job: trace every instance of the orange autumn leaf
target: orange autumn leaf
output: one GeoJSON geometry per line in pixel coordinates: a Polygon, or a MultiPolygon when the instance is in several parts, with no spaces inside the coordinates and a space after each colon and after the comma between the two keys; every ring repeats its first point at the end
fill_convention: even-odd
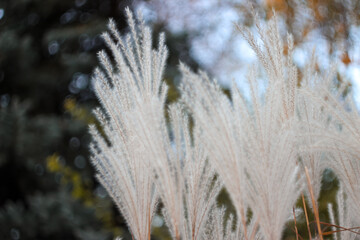
{"type": "Polygon", "coordinates": [[[347,52],[346,52],[344,53],[343,53],[341,57],[341,61],[346,65],[350,64],[351,62],[351,60],[347,52]]]}
{"type": "Polygon", "coordinates": [[[265,3],[267,7],[270,11],[271,13],[273,8],[275,10],[281,12],[282,12],[286,11],[287,7],[286,9],[286,4],[285,0],[266,0],[265,3]]]}

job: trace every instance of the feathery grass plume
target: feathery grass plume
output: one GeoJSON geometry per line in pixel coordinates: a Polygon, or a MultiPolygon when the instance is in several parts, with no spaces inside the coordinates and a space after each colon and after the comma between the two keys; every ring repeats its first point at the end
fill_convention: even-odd
{"type": "MultiPolygon", "coordinates": [[[[226,221],[225,213],[226,209],[224,207],[220,208],[215,208],[211,211],[210,216],[210,220],[206,234],[204,238],[208,240],[217,240],[221,239],[226,240],[242,240],[246,239],[242,231],[243,227],[241,227],[241,221],[236,221],[235,227],[233,226],[235,221],[233,215],[230,215],[226,221]]],[[[256,231],[257,226],[252,221],[246,228],[253,234],[248,239],[256,240],[261,239],[261,237],[258,231],[256,231]]]]}
{"type": "Polygon", "coordinates": [[[157,50],[152,49],[151,31],[140,18],[137,26],[130,9],[126,9],[127,17],[131,32],[124,40],[116,29],[114,22],[110,19],[109,26],[111,34],[104,32],[103,37],[112,54],[117,67],[113,67],[109,57],[104,50],[98,54],[103,70],[97,67],[94,74],[94,89],[103,109],[95,109],[95,114],[102,126],[108,142],[104,139],[95,126],[89,126],[93,141],[90,147],[92,154],[92,160],[98,172],[97,177],[111,196],[119,208],[127,223],[134,239],[141,240],[150,239],[152,217],[156,208],[157,196],[154,183],[154,175],[150,164],[154,156],[148,154],[153,151],[153,146],[159,144],[157,136],[149,136],[148,127],[160,128],[162,123],[158,116],[163,115],[167,88],[161,81],[167,55],[167,50],[164,44],[164,35],[160,36],[159,45],[157,50]]]}
{"type": "MultiPolygon", "coordinates": [[[[210,214],[210,218],[209,227],[206,232],[205,238],[209,240],[228,239],[232,239],[229,237],[233,235],[232,228],[233,220],[233,216],[230,216],[228,220],[226,221],[225,228],[224,227],[224,221],[226,208],[214,208],[210,214]]],[[[241,237],[237,235],[241,234],[236,229],[234,233],[236,236],[234,239],[241,239],[241,237]]]]}
{"type": "Polygon", "coordinates": [[[334,171],[337,175],[343,187],[347,197],[346,206],[349,210],[349,217],[354,225],[355,226],[360,226],[360,214],[359,216],[360,208],[360,161],[359,156],[355,157],[345,152],[340,152],[339,154],[335,155],[330,164],[334,171]]]}
{"type": "MultiPolygon", "coordinates": [[[[292,61],[293,38],[288,34],[288,56],[283,56],[283,45],[275,16],[268,22],[266,27],[261,27],[255,15],[257,30],[263,45],[259,45],[250,30],[238,27],[240,32],[253,49],[265,70],[268,81],[263,104],[260,103],[256,85],[256,78],[254,70],[250,71],[248,78],[251,92],[252,111],[238,112],[239,119],[246,113],[246,119],[252,119],[252,121],[245,121],[242,135],[251,136],[244,139],[244,146],[246,146],[247,158],[245,167],[249,178],[249,204],[255,215],[259,220],[260,229],[266,239],[280,239],[285,223],[291,214],[291,210],[302,189],[302,182],[298,175],[296,142],[294,133],[292,129],[296,118],[295,109],[297,98],[297,70],[292,61]]],[[[233,97],[234,101],[240,97],[233,97]]]]}
{"type": "MultiPolygon", "coordinates": [[[[150,163],[156,174],[156,184],[163,206],[163,216],[173,239],[201,239],[204,229],[204,227],[208,220],[208,214],[214,204],[220,188],[220,181],[213,182],[214,172],[206,162],[206,154],[199,141],[195,130],[194,133],[194,143],[192,143],[188,123],[188,119],[178,103],[170,106],[169,111],[173,140],[172,142],[166,128],[158,129],[153,130],[162,133],[163,139],[159,140],[157,148],[152,148],[157,157],[150,163]]],[[[160,136],[152,136],[160,138],[160,136]]]]}
{"type": "Polygon", "coordinates": [[[205,73],[194,74],[184,66],[180,66],[183,74],[183,101],[189,106],[196,122],[202,129],[203,141],[209,152],[209,160],[214,166],[228,191],[239,216],[243,224],[245,237],[250,238],[244,222],[246,222],[245,209],[249,206],[253,211],[255,221],[259,222],[261,232],[265,239],[281,239],[283,229],[286,222],[291,215],[291,210],[302,189],[302,181],[298,178],[297,155],[292,127],[295,121],[295,113],[297,72],[291,58],[292,38],[288,36],[289,55],[286,57],[282,55],[283,46],[275,18],[269,21],[266,27],[261,27],[255,16],[257,29],[263,44],[259,45],[254,36],[249,29],[238,26],[239,30],[255,52],[266,72],[268,81],[263,103],[259,92],[256,73],[254,68],[250,68],[248,78],[251,94],[251,106],[248,105],[235,84],[231,86],[232,96],[232,102],[223,94],[220,88],[215,82],[211,82],[205,73]]]}
{"type": "Polygon", "coordinates": [[[159,158],[159,163],[154,167],[157,174],[158,189],[164,206],[164,216],[173,238],[176,239],[202,239],[209,217],[209,213],[215,204],[216,198],[221,188],[220,180],[214,180],[214,171],[206,161],[207,155],[201,144],[199,136],[199,132],[196,125],[193,131],[193,142],[190,136],[190,132],[188,124],[188,118],[181,108],[180,104],[174,104],[169,108],[173,137],[173,147],[167,149],[169,158],[159,158]]]}
{"type": "Polygon", "coordinates": [[[360,226],[360,215],[356,213],[360,212],[360,123],[360,119],[357,108],[352,97],[351,91],[345,96],[343,96],[344,90],[348,87],[347,83],[343,83],[337,88],[332,82],[334,74],[329,74],[318,87],[304,89],[303,94],[319,106],[317,111],[323,111],[328,120],[326,123],[322,122],[314,122],[308,130],[304,134],[316,139],[315,143],[308,147],[308,151],[317,152],[323,152],[327,153],[328,162],[328,166],[331,167],[338,177],[348,197],[347,203],[352,215],[352,219],[360,226]]]}
{"type": "MultiPolygon", "coordinates": [[[[94,75],[94,89],[102,107],[94,111],[102,127],[90,126],[93,141],[91,145],[92,160],[98,172],[97,176],[118,206],[128,225],[133,238],[139,240],[150,239],[152,218],[159,196],[163,204],[163,214],[173,239],[242,239],[246,240],[259,239],[280,240],[284,226],[291,217],[291,210],[303,188],[303,180],[299,175],[297,162],[299,156],[306,172],[312,200],[316,210],[315,198],[319,196],[321,176],[324,166],[320,160],[325,152],[329,164],[338,175],[347,197],[345,202],[338,196],[339,205],[346,204],[346,208],[341,208],[338,213],[340,223],[351,220],[353,225],[359,225],[360,199],[360,119],[354,103],[351,99],[339,100],[344,89],[343,85],[333,94],[326,86],[331,82],[333,72],[323,77],[315,75],[315,59],[306,68],[301,88],[297,89],[297,71],[292,61],[293,40],[289,35],[287,39],[287,55],[283,56],[283,45],[275,17],[264,26],[260,26],[258,18],[254,15],[260,43],[248,28],[236,26],[256,54],[265,71],[267,81],[260,83],[266,87],[264,94],[260,93],[257,73],[255,67],[249,68],[247,79],[250,90],[250,100],[246,100],[234,82],[231,87],[231,101],[222,91],[219,85],[202,72],[194,73],[181,63],[180,69],[183,75],[182,89],[182,100],[191,111],[194,121],[194,129],[190,132],[188,116],[180,104],[170,105],[169,110],[170,122],[169,127],[164,114],[167,87],[162,79],[167,53],[164,35],[160,35],[158,49],[152,49],[151,29],[147,27],[141,17],[135,20],[131,11],[126,9],[130,32],[125,38],[121,37],[111,20],[109,24],[110,33],[104,33],[103,37],[113,56],[113,60],[102,50],[98,56],[103,68],[96,68],[94,75]],[[224,210],[216,208],[216,199],[223,182],[235,207],[238,219],[234,230],[232,217],[224,224],[224,210]],[[254,215],[248,225],[247,211],[250,207],[254,215]],[[304,146],[299,152],[297,144],[304,146]]],[[[334,214],[330,211],[331,218],[334,223],[334,214]]],[[[319,217],[316,218],[320,232],[319,217]]]]}
{"type": "MultiPolygon", "coordinates": [[[[324,152],[305,151],[316,143],[317,139],[318,138],[305,133],[309,133],[316,125],[319,126],[331,128],[327,114],[319,108],[319,104],[307,96],[307,91],[313,91],[326,82],[333,76],[333,71],[326,75],[318,74],[316,70],[316,58],[314,52],[309,62],[305,67],[303,71],[303,75],[300,88],[298,90],[298,101],[297,105],[298,119],[299,123],[296,123],[296,127],[298,143],[301,147],[300,148],[299,154],[301,161],[299,162],[303,165],[302,169],[308,168],[314,194],[314,198],[318,200],[320,194],[321,186],[322,174],[327,166],[326,164],[324,152]]],[[[308,191],[305,192],[309,202],[312,202],[308,191]]],[[[301,175],[304,175],[303,170],[301,175]]]]}
{"type": "Polygon", "coordinates": [[[188,117],[184,113],[180,105],[172,105],[169,109],[173,139],[172,141],[166,122],[164,111],[167,87],[162,80],[162,75],[165,65],[167,50],[164,44],[164,35],[160,35],[158,50],[152,50],[151,31],[140,18],[138,26],[131,12],[126,9],[131,33],[123,40],[111,20],[109,26],[112,36],[106,33],[102,36],[112,52],[116,63],[115,70],[104,50],[98,54],[105,73],[98,68],[95,72],[94,88],[105,112],[98,109],[95,113],[100,122],[109,141],[109,145],[96,130],[94,126],[90,127],[94,140],[91,148],[93,155],[93,161],[99,172],[99,178],[121,210],[135,239],[150,239],[151,221],[155,209],[157,194],[162,199],[164,217],[173,239],[201,239],[204,233],[209,214],[215,202],[221,187],[220,181],[214,179],[214,171],[207,162],[207,155],[199,139],[199,132],[196,127],[193,133],[194,137],[192,141],[188,124],[188,117]],[[155,184],[157,189],[155,193],[155,184]]]}
{"type": "Polygon", "coordinates": [[[341,227],[341,228],[332,227],[333,235],[332,235],[334,240],[339,240],[337,239],[346,240],[351,240],[360,239],[358,234],[360,234],[358,229],[351,229],[354,227],[359,227],[354,224],[351,212],[350,205],[347,203],[349,199],[345,196],[344,189],[341,183],[336,197],[337,211],[337,216],[338,222],[335,221],[335,215],[332,203],[328,205],[328,210],[330,218],[330,223],[333,225],[341,227]]]}
{"type": "Polygon", "coordinates": [[[233,108],[230,101],[221,90],[220,86],[210,80],[206,74],[202,72],[198,75],[190,71],[185,65],[181,64],[180,67],[183,77],[182,84],[182,99],[190,109],[193,116],[195,124],[201,129],[202,142],[207,150],[211,164],[216,170],[228,191],[236,210],[242,224],[240,226],[245,227],[242,231],[246,232],[246,211],[247,207],[246,203],[245,178],[243,159],[241,155],[239,138],[240,126],[235,117],[233,108]]]}

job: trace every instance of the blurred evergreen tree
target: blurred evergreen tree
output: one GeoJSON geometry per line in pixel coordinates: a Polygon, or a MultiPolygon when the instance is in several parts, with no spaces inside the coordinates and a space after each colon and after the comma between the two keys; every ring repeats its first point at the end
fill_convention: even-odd
{"type": "Polygon", "coordinates": [[[0,22],[0,103],[1,107],[0,120],[0,227],[0,239],[109,239],[115,234],[119,234],[124,223],[102,189],[94,182],[92,168],[89,163],[87,124],[72,117],[63,107],[64,99],[71,97],[84,104],[90,109],[96,102],[90,87],[90,74],[97,63],[96,53],[100,48],[104,48],[100,35],[105,29],[109,16],[117,20],[120,29],[126,27],[122,10],[132,2],[124,0],[78,0],[50,1],[25,0],[21,1],[1,1],[0,6],[1,13],[0,22]],[[63,181],[68,177],[65,172],[53,171],[47,167],[46,158],[55,152],[59,154],[58,160],[59,165],[73,169],[71,181],[63,181]],[[86,188],[104,202],[89,204],[73,192],[80,187],[86,188]],[[101,204],[109,216],[97,214],[97,209],[101,204]],[[81,180],[83,185],[75,184],[81,180]]]}
{"type": "MultiPolygon", "coordinates": [[[[125,240],[129,237],[123,220],[102,187],[95,181],[93,169],[89,161],[87,124],[95,120],[91,117],[91,110],[98,103],[91,89],[91,74],[94,67],[98,65],[95,53],[105,47],[100,35],[105,30],[109,17],[113,18],[123,33],[126,26],[124,11],[126,5],[134,8],[136,2],[129,0],[53,0],[46,1],[33,0],[2,0],[0,4],[0,224],[0,239],[7,239],[110,239],[120,234],[125,240]]],[[[176,78],[178,59],[194,67],[198,66],[190,55],[186,32],[173,36],[169,36],[167,41],[170,52],[169,67],[165,77],[170,86],[169,103],[178,97],[173,83],[176,78]]],[[[157,24],[154,31],[163,31],[163,24],[157,24]]],[[[163,230],[157,229],[153,235],[163,235],[163,230]]]]}

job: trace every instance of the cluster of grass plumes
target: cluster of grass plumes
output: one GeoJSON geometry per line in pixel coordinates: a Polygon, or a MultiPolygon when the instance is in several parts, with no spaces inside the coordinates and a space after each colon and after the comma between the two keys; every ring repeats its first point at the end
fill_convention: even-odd
{"type": "Polygon", "coordinates": [[[335,91],[331,86],[334,70],[328,74],[320,74],[316,69],[314,59],[307,65],[299,87],[297,69],[292,60],[293,41],[291,36],[287,37],[287,55],[283,54],[284,46],[275,17],[262,26],[254,14],[259,40],[254,36],[250,30],[241,26],[236,26],[256,54],[265,72],[266,81],[260,83],[256,66],[250,67],[247,76],[251,99],[245,98],[234,82],[231,87],[231,100],[224,94],[220,86],[203,72],[195,73],[181,63],[180,69],[183,77],[180,88],[181,100],[165,109],[167,86],[162,80],[167,54],[164,35],[160,35],[158,49],[152,49],[151,29],[145,25],[141,17],[134,19],[133,14],[127,10],[130,33],[122,38],[111,20],[109,24],[110,34],[106,33],[102,36],[113,54],[114,64],[104,51],[98,53],[102,68],[96,69],[94,77],[94,88],[102,107],[95,112],[104,132],[99,132],[94,125],[90,129],[94,139],[91,146],[92,160],[98,171],[98,178],[117,204],[127,223],[134,239],[141,240],[150,239],[152,218],[157,207],[157,202],[161,200],[163,216],[173,239],[260,239],[279,240],[288,221],[296,217],[292,210],[300,197],[308,196],[319,228],[311,234],[322,240],[323,233],[317,210],[317,201],[320,192],[322,171],[326,168],[331,168],[336,172],[342,187],[338,197],[337,212],[329,205],[333,239],[356,239],[357,233],[352,227],[360,226],[360,119],[351,98],[342,96],[342,86],[335,91]],[[226,188],[236,211],[236,219],[232,216],[225,218],[225,209],[217,207],[216,199],[222,186],[226,188]],[[194,121],[190,132],[189,115],[194,121]],[[266,86],[265,92],[259,91],[260,86],[266,86]],[[170,120],[165,118],[165,111],[169,112],[170,120]]]}

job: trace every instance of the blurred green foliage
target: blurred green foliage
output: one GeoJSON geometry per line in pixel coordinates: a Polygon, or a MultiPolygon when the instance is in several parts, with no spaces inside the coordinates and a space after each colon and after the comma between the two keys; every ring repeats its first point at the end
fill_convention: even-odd
{"type": "MultiPolygon", "coordinates": [[[[125,239],[130,239],[125,222],[103,188],[98,183],[94,177],[94,171],[89,161],[88,143],[91,141],[87,131],[89,123],[97,123],[90,111],[98,104],[91,88],[91,73],[97,64],[96,52],[105,47],[100,35],[105,29],[110,16],[116,21],[120,31],[125,32],[126,25],[124,11],[126,6],[134,7],[135,2],[130,0],[53,0],[46,1],[34,0],[1,0],[0,5],[0,234],[0,239],[60,239],[111,239],[115,236],[121,235],[125,239]]],[[[169,103],[178,97],[174,84],[179,59],[193,66],[198,66],[190,55],[185,32],[174,36],[167,34],[170,53],[169,64],[166,80],[170,86],[169,103]]],[[[165,228],[157,228],[154,232],[154,239],[167,235],[165,228]]],[[[156,32],[164,30],[164,26],[159,24],[154,27],[156,32]]]]}
{"type": "Polygon", "coordinates": [[[97,103],[91,91],[90,82],[91,71],[97,63],[96,52],[104,46],[99,34],[104,31],[109,17],[116,19],[121,29],[125,26],[123,10],[131,1],[64,1],[1,1],[0,6],[4,13],[0,21],[0,134],[1,138],[0,143],[0,239],[110,239],[126,230],[125,225],[106,193],[94,180],[92,167],[89,163],[87,124],[72,117],[63,107],[64,99],[73,98],[83,103],[90,109],[97,103]]]}

